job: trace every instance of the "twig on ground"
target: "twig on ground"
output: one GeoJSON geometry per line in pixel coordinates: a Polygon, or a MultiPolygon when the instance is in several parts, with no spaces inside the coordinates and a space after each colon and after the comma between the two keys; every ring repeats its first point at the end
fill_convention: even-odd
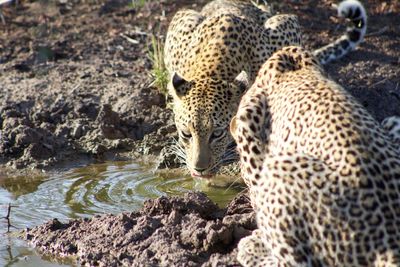
{"type": "Polygon", "coordinates": [[[1,11],[1,8],[0,11],[0,18],[4,26],[6,24],[4,16],[1,11]]]}
{"type": "Polygon", "coordinates": [[[383,79],[371,85],[371,87],[373,87],[379,84],[383,83],[387,81],[387,78],[386,78],[384,79],[383,79]]]}
{"type": "Polygon", "coordinates": [[[136,40],[131,38],[126,35],[122,33],[119,35],[124,38],[129,42],[136,45],[137,44],[139,44],[139,41],[136,40]]]}
{"type": "Polygon", "coordinates": [[[375,36],[380,35],[386,32],[389,28],[390,27],[386,26],[377,31],[368,33],[366,35],[367,37],[371,36],[375,36]]]}
{"type": "Polygon", "coordinates": [[[10,233],[10,228],[12,227],[14,228],[18,228],[12,225],[10,220],[11,210],[12,207],[19,207],[17,206],[11,205],[11,203],[9,203],[7,209],[7,215],[1,218],[8,220],[7,221],[7,232],[5,233],[10,233]]]}

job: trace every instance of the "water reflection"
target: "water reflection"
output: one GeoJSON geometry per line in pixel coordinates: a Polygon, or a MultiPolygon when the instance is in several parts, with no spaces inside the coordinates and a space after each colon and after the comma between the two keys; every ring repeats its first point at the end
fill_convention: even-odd
{"type": "Polygon", "coordinates": [[[42,258],[34,249],[27,247],[25,242],[9,236],[5,235],[0,235],[2,241],[0,244],[0,266],[9,267],[45,267],[58,267],[77,266],[70,260],[66,260],[63,262],[51,262],[48,257],[46,261],[46,257],[42,258]]]}
{"type": "Polygon", "coordinates": [[[5,188],[8,192],[12,193],[15,198],[20,196],[34,192],[38,189],[38,186],[42,183],[45,178],[44,176],[26,176],[8,177],[4,177],[0,176],[0,188],[5,188]]]}
{"type": "MultiPolygon", "coordinates": [[[[24,177],[0,177],[0,218],[6,214],[6,204],[11,203],[17,207],[12,209],[11,219],[13,225],[20,229],[40,224],[53,218],[57,218],[62,221],[70,218],[87,217],[100,213],[118,213],[124,211],[138,210],[146,199],[169,195],[181,195],[193,189],[205,192],[210,198],[221,206],[225,205],[237,194],[240,189],[232,188],[214,188],[206,186],[202,182],[194,181],[191,177],[176,173],[155,174],[151,166],[147,166],[131,162],[107,162],[100,164],[96,164],[62,173],[52,175],[48,177],[44,176],[24,177]]],[[[13,239],[2,238],[6,228],[4,221],[0,221],[0,266],[63,266],[44,261],[21,241],[13,239]]],[[[71,266],[70,262],[65,266],[71,266]]]]}

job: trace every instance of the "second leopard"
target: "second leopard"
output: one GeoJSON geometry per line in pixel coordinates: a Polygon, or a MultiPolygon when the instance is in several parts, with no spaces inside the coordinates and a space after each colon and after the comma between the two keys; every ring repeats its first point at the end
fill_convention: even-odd
{"type": "MultiPolygon", "coordinates": [[[[272,15],[265,6],[255,6],[248,1],[232,0],[217,0],[206,5],[200,13],[193,10],[181,10],[173,17],[168,30],[165,47],[165,62],[171,78],[169,93],[172,97],[176,125],[179,135],[179,144],[187,166],[193,176],[210,177],[215,173],[220,165],[236,159],[234,147],[229,145],[234,141],[228,131],[229,123],[236,111],[241,96],[252,83],[260,67],[276,50],[289,45],[301,45],[301,30],[296,15],[272,15]]],[[[346,0],[338,6],[339,15],[350,20],[351,24],[346,33],[334,42],[314,51],[314,55],[323,63],[327,63],[346,54],[362,41],[366,31],[366,12],[361,4],[354,0],[346,0]]]]}

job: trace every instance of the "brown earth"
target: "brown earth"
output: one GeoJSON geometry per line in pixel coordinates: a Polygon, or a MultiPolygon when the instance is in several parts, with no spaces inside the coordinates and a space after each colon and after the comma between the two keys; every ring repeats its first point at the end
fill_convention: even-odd
{"type": "MultiPolygon", "coordinates": [[[[199,9],[203,1],[162,1],[148,2],[143,7],[135,6],[129,0],[83,2],[82,1],[22,1],[17,5],[2,5],[6,25],[0,24],[0,164],[19,169],[29,167],[43,169],[64,164],[118,157],[118,152],[135,151],[134,155],[157,154],[176,134],[170,110],[166,108],[164,95],[151,85],[152,79],[149,74],[152,63],[148,55],[151,33],[163,39],[170,18],[179,7],[187,6],[199,9]]],[[[328,73],[336,80],[347,87],[379,121],[388,116],[400,114],[400,42],[399,15],[400,5],[398,1],[376,1],[365,2],[369,15],[369,34],[359,48],[341,60],[327,66],[328,73]]],[[[327,43],[344,31],[328,1],[286,1],[271,2],[275,11],[296,13],[299,17],[305,31],[305,47],[316,48],[327,43]]],[[[174,162],[167,162],[166,165],[175,166],[174,162]]]]}
{"type": "MultiPolygon", "coordinates": [[[[170,110],[166,108],[165,97],[152,86],[149,72],[152,64],[148,57],[151,33],[163,38],[171,15],[181,6],[193,6],[198,9],[205,1],[172,1],[147,2],[142,8],[129,5],[130,1],[20,1],[19,5],[1,6],[7,24],[0,26],[0,164],[12,168],[50,168],[108,158],[138,156],[149,154],[157,155],[176,133],[170,110]]],[[[183,263],[221,265],[229,263],[236,264],[234,247],[239,237],[226,217],[234,216],[236,222],[255,226],[249,214],[237,211],[230,213],[218,209],[201,195],[190,195],[182,199],[174,198],[149,201],[141,211],[114,216],[106,215],[63,223],[53,221],[29,231],[27,237],[45,251],[57,254],[77,254],[82,263],[100,263],[108,266],[133,263],[138,259],[155,263],[183,265],[183,263]]],[[[329,75],[347,88],[370,112],[379,121],[388,116],[400,114],[400,32],[399,21],[400,1],[370,0],[364,2],[369,15],[368,34],[358,49],[342,59],[327,66],[329,75]]],[[[331,41],[345,30],[328,1],[304,0],[270,1],[276,11],[298,14],[305,33],[305,46],[312,49],[331,41]]]]}
{"type": "Polygon", "coordinates": [[[183,198],[175,197],[162,197],[155,200],[146,201],[143,208],[138,212],[127,212],[117,215],[97,215],[90,219],[78,219],[63,223],[55,219],[25,232],[24,236],[42,252],[65,256],[75,256],[80,265],[95,266],[233,266],[238,266],[236,259],[237,250],[236,245],[239,240],[250,233],[256,226],[254,214],[247,197],[239,194],[226,209],[220,209],[202,193],[187,193],[183,198]]]}
{"type": "Polygon", "coordinates": [[[63,162],[102,159],[108,152],[119,151],[131,151],[134,141],[141,140],[148,133],[161,133],[165,140],[174,129],[170,111],[165,108],[165,97],[150,85],[152,80],[149,74],[151,62],[148,56],[150,33],[160,33],[160,28],[165,29],[166,19],[160,15],[151,16],[155,10],[163,9],[167,11],[175,5],[149,4],[142,8],[131,7],[128,1],[118,1],[87,3],[83,4],[78,1],[42,1],[38,2],[23,2],[16,6],[2,8],[6,18],[6,25],[0,24],[0,84],[2,88],[0,95],[0,122],[1,128],[0,157],[1,163],[16,168],[44,168],[63,162]]]}

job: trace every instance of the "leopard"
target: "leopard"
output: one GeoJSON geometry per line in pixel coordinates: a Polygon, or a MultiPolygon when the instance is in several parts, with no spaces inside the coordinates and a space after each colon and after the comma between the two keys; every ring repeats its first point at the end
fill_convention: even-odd
{"type": "MultiPolygon", "coordinates": [[[[237,0],[216,0],[207,4],[200,12],[190,9],[179,10],[173,17],[168,28],[164,49],[164,61],[169,75],[168,94],[171,100],[174,119],[178,135],[176,154],[183,162],[193,177],[212,179],[220,166],[238,160],[233,140],[229,132],[229,123],[236,111],[240,98],[253,82],[260,67],[276,50],[289,45],[302,45],[301,27],[295,14],[274,14],[264,5],[253,5],[251,1],[237,0]]],[[[349,19],[349,26],[345,34],[332,43],[314,51],[315,56],[324,64],[343,56],[353,49],[363,40],[367,25],[367,17],[363,4],[354,0],[346,0],[338,6],[338,15],[349,19]]]]}
{"type": "Polygon", "coordinates": [[[298,46],[288,46],[276,52],[262,66],[254,83],[241,99],[237,113],[231,120],[230,131],[236,143],[240,159],[241,175],[249,189],[251,202],[255,212],[258,227],[251,235],[239,240],[237,259],[244,266],[400,266],[400,151],[398,145],[400,118],[393,116],[380,123],[343,87],[334,81],[327,75],[319,61],[310,51],[298,46]]]}

